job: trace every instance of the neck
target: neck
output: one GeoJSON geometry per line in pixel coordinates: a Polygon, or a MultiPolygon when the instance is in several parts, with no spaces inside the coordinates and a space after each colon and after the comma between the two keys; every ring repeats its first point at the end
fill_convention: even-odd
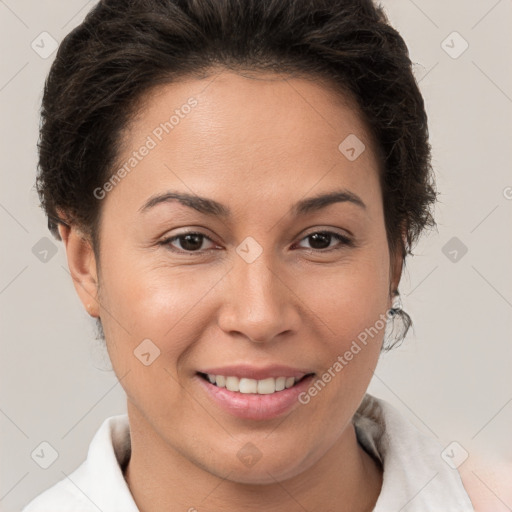
{"type": "Polygon", "coordinates": [[[382,470],[379,464],[363,450],[357,441],[354,427],[350,422],[332,447],[314,465],[292,478],[270,484],[245,484],[229,480],[229,474],[224,477],[215,475],[193,463],[161,438],[138,412],[129,409],[131,448],[131,456],[125,470],[125,478],[140,512],[155,512],[163,509],[208,512],[237,512],[241,510],[252,512],[264,510],[271,512],[283,512],[312,510],[331,510],[339,512],[368,512],[373,510],[382,486],[382,470]]]}

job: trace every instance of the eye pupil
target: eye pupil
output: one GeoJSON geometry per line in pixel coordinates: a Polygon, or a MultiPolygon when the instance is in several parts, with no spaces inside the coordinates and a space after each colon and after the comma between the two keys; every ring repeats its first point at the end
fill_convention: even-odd
{"type": "Polygon", "coordinates": [[[316,233],[309,236],[310,241],[311,245],[314,249],[322,249],[330,246],[331,235],[327,233],[316,233]]]}
{"type": "Polygon", "coordinates": [[[181,245],[184,250],[191,251],[197,250],[201,248],[202,242],[202,235],[198,234],[187,234],[179,237],[181,245]],[[182,242],[185,240],[185,243],[182,242]]]}

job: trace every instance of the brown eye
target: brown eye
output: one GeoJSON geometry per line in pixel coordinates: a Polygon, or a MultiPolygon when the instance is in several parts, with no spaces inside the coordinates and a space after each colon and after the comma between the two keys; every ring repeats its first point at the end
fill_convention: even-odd
{"type": "Polygon", "coordinates": [[[211,239],[202,233],[196,232],[186,232],[163,240],[158,244],[168,247],[171,251],[185,253],[201,252],[205,250],[203,246],[204,241],[207,240],[213,243],[211,239]],[[177,243],[181,247],[175,247],[177,243]]]}
{"type": "Polygon", "coordinates": [[[347,237],[335,232],[327,231],[321,231],[317,232],[311,233],[301,240],[308,240],[313,251],[326,252],[339,249],[345,246],[352,246],[353,244],[352,240],[347,237]],[[331,246],[331,242],[338,241],[338,245],[331,246]]]}

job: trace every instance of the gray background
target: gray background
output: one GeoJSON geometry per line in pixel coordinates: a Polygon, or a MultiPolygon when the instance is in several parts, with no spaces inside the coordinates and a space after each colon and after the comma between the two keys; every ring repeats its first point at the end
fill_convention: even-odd
{"type": "MultiPolygon", "coordinates": [[[[436,210],[438,229],[422,240],[409,260],[400,287],[404,308],[410,313],[416,326],[401,347],[382,357],[368,391],[391,402],[419,428],[439,438],[444,447],[455,440],[473,459],[482,453],[506,461],[512,461],[512,379],[511,375],[512,279],[510,265],[512,258],[512,141],[512,76],[510,64],[512,1],[387,0],[383,3],[391,21],[407,42],[429,115],[433,162],[442,199],[436,210]],[[470,46],[459,56],[465,40],[470,46]]],[[[2,231],[2,256],[0,280],[1,342],[0,426],[2,438],[0,481],[0,511],[16,511],[37,494],[70,473],[85,459],[89,442],[105,417],[125,412],[125,396],[98,341],[94,340],[94,323],[82,309],[69,276],[62,243],[40,239],[51,238],[34,189],[39,106],[44,79],[54,55],[43,55],[51,49],[49,36],[59,41],[80,22],[94,3],[81,0],[0,0],[2,63],[0,78],[1,154],[0,220],[2,231]],[[30,455],[45,440],[58,451],[58,458],[47,470],[40,467],[30,455]]]]}

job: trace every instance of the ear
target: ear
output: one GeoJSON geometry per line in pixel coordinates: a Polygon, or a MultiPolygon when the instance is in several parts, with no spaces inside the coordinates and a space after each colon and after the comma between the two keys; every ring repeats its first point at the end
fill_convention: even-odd
{"type": "Polygon", "coordinates": [[[92,246],[88,239],[85,236],[76,226],[60,224],[58,226],[59,233],[65,246],[68,265],[76,291],[84,307],[91,316],[95,317],[99,317],[98,289],[98,281],[96,267],[96,260],[92,246]]]}

